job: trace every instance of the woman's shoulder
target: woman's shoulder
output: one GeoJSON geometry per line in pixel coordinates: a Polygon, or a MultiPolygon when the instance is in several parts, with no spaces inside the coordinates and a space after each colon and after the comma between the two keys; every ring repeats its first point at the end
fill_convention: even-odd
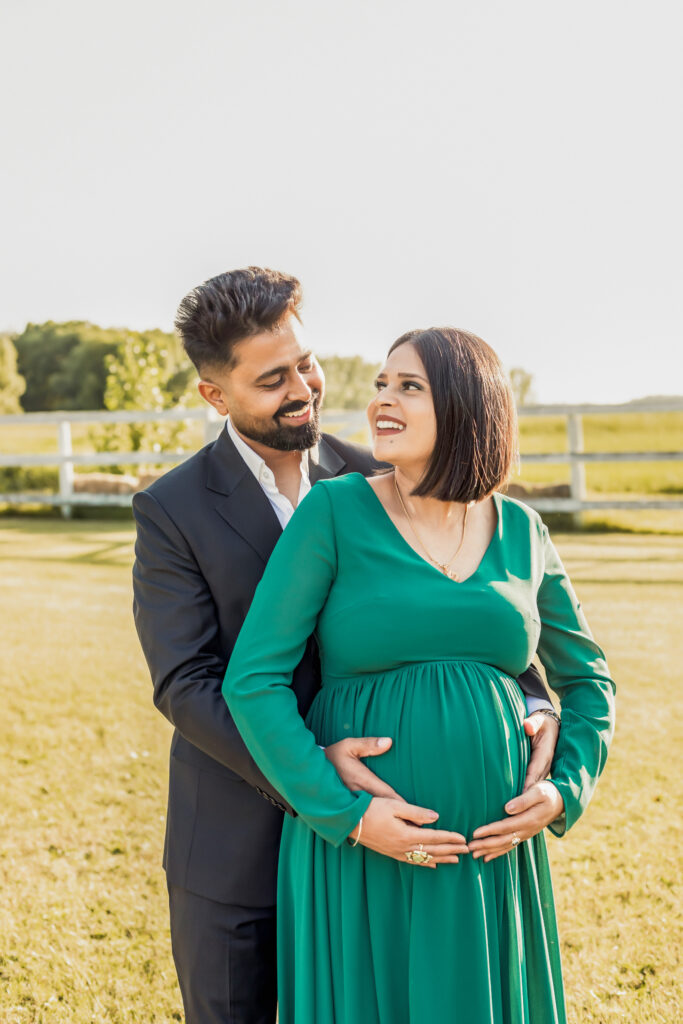
{"type": "Polygon", "coordinates": [[[508,528],[516,528],[528,531],[532,534],[542,535],[545,527],[539,513],[528,505],[519,500],[501,492],[495,492],[503,522],[508,528]]]}
{"type": "Polygon", "coordinates": [[[355,495],[368,487],[368,482],[364,475],[358,471],[354,471],[343,475],[328,478],[317,481],[312,490],[319,488],[325,489],[331,501],[340,500],[355,495]]]}

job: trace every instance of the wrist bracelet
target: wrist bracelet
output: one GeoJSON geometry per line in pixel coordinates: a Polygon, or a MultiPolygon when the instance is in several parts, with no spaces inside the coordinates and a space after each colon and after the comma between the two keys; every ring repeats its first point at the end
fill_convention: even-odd
{"type": "Polygon", "coordinates": [[[349,836],[348,842],[353,847],[358,845],[361,836],[363,823],[363,817],[362,815],[358,823],[358,834],[353,842],[349,836]]]}
{"type": "Polygon", "coordinates": [[[553,709],[547,708],[540,708],[533,712],[533,714],[540,714],[545,715],[552,718],[557,722],[558,726],[561,726],[561,719],[559,715],[553,709]]]}

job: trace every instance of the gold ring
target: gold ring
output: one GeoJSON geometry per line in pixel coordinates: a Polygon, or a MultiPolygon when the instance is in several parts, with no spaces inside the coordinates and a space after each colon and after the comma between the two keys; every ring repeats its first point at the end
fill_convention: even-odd
{"type": "Polygon", "coordinates": [[[512,837],[511,844],[513,848],[518,846],[521,842],[520,838],[516,832],[515,831],[512,835],[512,837]]]}
{"type": "Polygon", "coordinates": [[[419,865],[427,863],[433,859],[432,855],[424,851],[424,847],[422,843],[416,850],[407,851],[405,855],[407,859],[410,863],[419,865]]]}

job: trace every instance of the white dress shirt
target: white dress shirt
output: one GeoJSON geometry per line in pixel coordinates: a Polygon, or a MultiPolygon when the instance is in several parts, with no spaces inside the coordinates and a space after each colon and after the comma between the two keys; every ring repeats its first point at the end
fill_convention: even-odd
{"type": "MultiPolygon", "coordinates": [[[[274,475],[263,459],[244,440],[237,432],[228,417],[226,421],[226,428],[231,439],[247,466],[254,476],[268,499],[283,529],[289,522],[295,510],[289,499],[279,491],[274,475]]],[[[301,452],[301,461],[300,466],[301,478],[297,504],[301,502],[311,489],[311,485],[309,477],[309,458],[317,456],[317,447],[309,452],[308,450],[301,452]]]]}
{"type": "MultiPolygon", "coordinates": [[[[237,432],[227,416],[226,428],[231,439],[247,466],[254,476],[268,499],[283,529],[287,526],[295,510],[288,498],[279,491],[274,475],[261,456],[259,456],[237,432]]],[[[301,478],[297,503],[301,502],[311,488],[309,473],[309,460],[317,461],[317,445],[315,449],[302,451],[300,464],[301,478]]],[[[525,695],[528,715],[542,708],[552,709],[552,702],[537,697],[525,695]]]]}

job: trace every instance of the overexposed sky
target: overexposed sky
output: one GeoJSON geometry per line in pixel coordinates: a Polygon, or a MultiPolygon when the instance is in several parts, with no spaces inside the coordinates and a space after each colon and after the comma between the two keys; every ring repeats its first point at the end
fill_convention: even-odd
{"type": "Polygon", "coordinates": [[[294,272],[304,284],[306,327],[315,350],[381,359],[395,336],[413,327],[447,323],[472,329],[491,343],[507,363],[533,372],[540,401],[621,401],[647,394],[683,392],[683,209],[681,9],[677,0],[577,0],[570,5],[531,0],[462,3],[456,0],[346,0],[335,4],[312,0],[121,0],[107,5],[85,0],[1,0],[0,329],[21,330],[27,321],[86,319],[105,325],[170,328],[177,304],[190,287],[223,270],[254,263],[294,272]]]}

